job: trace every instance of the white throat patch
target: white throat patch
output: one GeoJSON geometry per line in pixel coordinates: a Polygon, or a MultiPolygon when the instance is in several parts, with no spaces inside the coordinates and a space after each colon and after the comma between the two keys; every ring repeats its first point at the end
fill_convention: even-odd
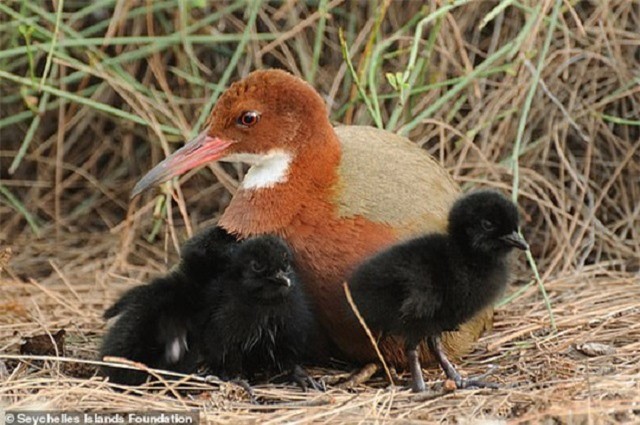
{"type": "Polygon", "coordinates": [[[272,187],[279,183],[286,182],[290,163],[292,159],[292,155],[282,150],[272,150],[265,154],[261,154],[239,153],[230,155],[220,160],[231,162],[242,162],[252,165],[241,184],[242,189],[259,189],[272,187]]]}

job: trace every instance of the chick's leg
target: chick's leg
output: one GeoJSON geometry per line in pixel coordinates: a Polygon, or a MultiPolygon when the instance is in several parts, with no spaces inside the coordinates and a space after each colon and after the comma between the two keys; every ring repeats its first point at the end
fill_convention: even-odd
{"type": "Polygon", "coordinates": [[[424,392],[426,388],[419,359],[418,345],[408,344],[405,348],[407,360],[411,375],[411,387],[413,392],[424,392]]]}
{"type": "Polygon", "coordinates": [[[458,389],[473,388],[498,388],[498,385],[493,383],[483,381],[482,379],[494,371],[489,371],[488,373],[475,377],[464,379],[445,355],[441,345],[439,336],[429,336],[427,339],[427,344],[430,350],[439,363],[448,378],[454,381],[458,389]]]}
{"type": "Polygon", "coordinates": [[[307,373],[307,371],[298,365],[294,365],[291,372],[291,378],[305,393],[310,386],[314,390],[321,391],[325,391],[324,385],[316,380],[307,373]]]}

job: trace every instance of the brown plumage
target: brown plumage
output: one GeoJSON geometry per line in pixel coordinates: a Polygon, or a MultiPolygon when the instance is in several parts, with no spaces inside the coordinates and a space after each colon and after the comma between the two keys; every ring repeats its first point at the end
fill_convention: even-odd
{"type": "MultiPolygon", "coordinates": [[[[150,171],[134,188],[134,195],[148,187],[207,162],[236,159],[254,164],[220,220],[220,225],[243,238],[258,234],[271,233],[279,235],[289,243],[296,257],[301,277],[307,283],[325,329],[345,357],[360,362],[375,360],[375,354],[358,323],[339,308],[343,299],[342,282],[367,257],[396,242],[420,233],[445,230],[448,210],[459,194],[459,189],[444,169],[424,151],[406,139],[388,132],[368,127],[331,127],[322,99],[309,84],[283,71],[256,71],[230,87],[221,97],[213,111],[204,132],[150,171]]],[[[491,324],[492,311],[488,309],[463,325],[459,331],[444,336],[444,346],[455,356],[468,351],[472,342],[491,324]]],[[[389,339],[381,342],[382,350],[392,363],[402,366],[405,362],[401,342],[389,339]]]]}

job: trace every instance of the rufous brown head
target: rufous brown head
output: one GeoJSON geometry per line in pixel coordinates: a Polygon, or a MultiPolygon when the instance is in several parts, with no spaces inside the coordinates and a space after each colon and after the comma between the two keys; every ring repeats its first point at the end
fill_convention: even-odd
{"type": "Polygon", "coordinates": [[[311,86],[302,80],[286,72],[279,70],[254,71],[244,79],[233,84],[223,93],[213,110],[207,122],[206,129],[152,169],[135,186],[130,196],[134,197],[146,189],[201,165],[218,160],[237,160],[253,164],[259,163],[267,158],[271,158],[276,168],[281,164],[287,165],[306,144],[318,142],[312,140],[314,134],[330,125],[323,100],[311,86]]]}

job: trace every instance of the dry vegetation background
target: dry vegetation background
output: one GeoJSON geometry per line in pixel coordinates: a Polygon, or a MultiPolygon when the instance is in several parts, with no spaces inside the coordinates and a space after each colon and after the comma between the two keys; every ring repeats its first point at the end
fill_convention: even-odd
{"type": "MultiPolygon", "coordinates": [[[[247,1],[162,0],[30,1],[7,0],[0,5],[0,409],[39,406],[80,410],[201,409],[203,418],[216,422],[470,422],[491,419],[520,423],[640,423],[640,3],[631,0],[375,1],[247,1]],[[193,230],[215,221],[230,199],[244,170],[234,165],[217,165],[184,176],[174,191],[148,193],[132,204],[128,198],[135,181],[199,128],[223,88],[254,69],[282,67],[310,81],[324,97],[334,122],[380,125],[406,135],[442,161],[465,188],[484,184],[516,193],[525,218],[524,229],[550,300],[557,330],[553,329],[540,291],[523,258],[509,296],[497,311],[495,329],[480,340],[474,353],[463,360],[462,369],[472,374],[496,363],[503,388],[496,391],[462,391],[418,397],[402,389],[387,389],[382,378],[352,390],[330,385],[327,394],[301,393],[295,388],[272,384],[255,388],[262,405],[253,405],[233,384],[206,384],[196,378],[121,392],[94,375],[97,343],[105,328],[100,312],[124,290],[166,270],[176,259],[176,248],[193,230]],[[63,358],[44,361],[20,345],[28,337],[55,332],[66,329],[63,358]],[[362,91],[358,92],[340,45],[340,28],[362,91]],[[384,76],[399,73],[395,89],[384,76]]],[[[344,371],[315,369],[313,374],[331,381],[344,371]]],[[[443,379],[439,370],[427,370],[431,383],[443,379]]]]}

